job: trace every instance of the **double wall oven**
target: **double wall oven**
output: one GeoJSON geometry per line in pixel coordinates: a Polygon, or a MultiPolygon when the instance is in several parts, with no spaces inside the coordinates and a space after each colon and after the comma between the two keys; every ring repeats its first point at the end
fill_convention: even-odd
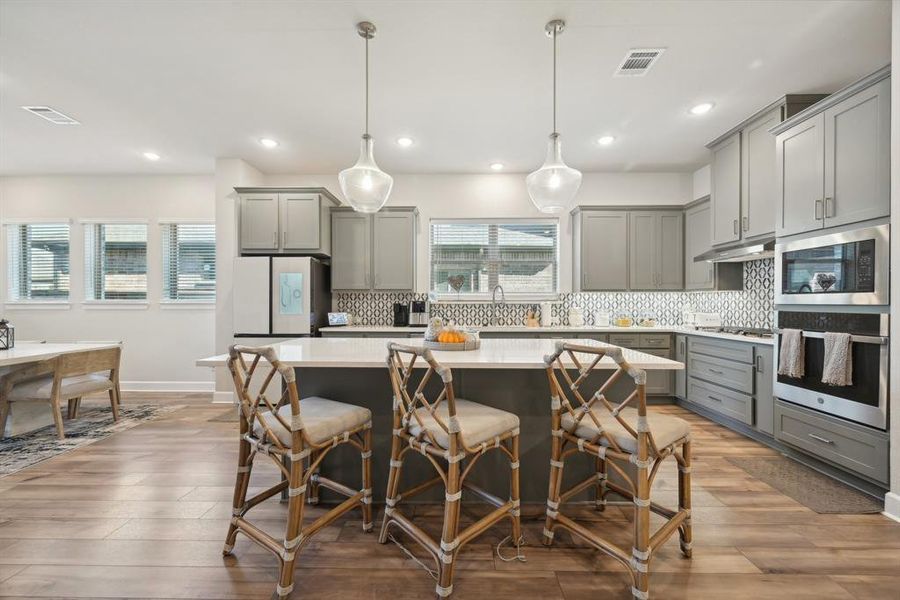
{"type": "Polygon", "coordinates": [[[778,398],[844,419],[886,431],[888,420],[889,325],[889,225],[884,224],[860,229],[776,244],[775,252],[776,290],[776,366],[780,355],[782,329],[798,329],[804,333],[804,376],[797,378],[777,375],[773,390],[778,398]],[[835,386],[822,383],[824,356],[824,338],[826,331],[851,334],[852,381],[849,386],[835,386]]]}

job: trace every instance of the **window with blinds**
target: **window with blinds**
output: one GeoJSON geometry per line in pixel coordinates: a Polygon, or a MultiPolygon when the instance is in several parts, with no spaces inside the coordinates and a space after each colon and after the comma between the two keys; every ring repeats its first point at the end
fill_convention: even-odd
{"type": "Polygon", "coordinates": [[[430,290],[442,295],[457,296],[489,296],[496,285],[501,285],[505,294],[536,295],[558,293],[558,220],[432,220],[430,226],[430,290]]]}
{"type": "Polygon", "coordinates": [[[215,241],[215,225],[208,223],[168,223],[162,225],[163,299],[170,301],[211,301],[215,299],[216,272],[215,241]]]}
{"type": "Polygon", "coordinates": [[[147,225],[126,223],[92,223],[85,225],[85,290],[87,300],[145,300],[147,296],[147,225]]]}
{"type": "Polygon", "coordinates": [[[70,282],[70,226],[64,223],[34,223],[30,224],[7,224],[7,297],[9,301],[67,300],[69,296],[70,282]]]}

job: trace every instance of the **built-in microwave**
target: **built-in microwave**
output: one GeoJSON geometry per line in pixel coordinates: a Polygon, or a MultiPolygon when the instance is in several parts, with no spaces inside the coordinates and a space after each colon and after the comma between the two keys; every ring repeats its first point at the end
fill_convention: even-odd
{"type": "Polygon", "coordinates": [[[890,263],[889,224],[875,226],[775,244],[775,254],[776,304],[872,305],[889,305],[889,267],[890,263]]]}

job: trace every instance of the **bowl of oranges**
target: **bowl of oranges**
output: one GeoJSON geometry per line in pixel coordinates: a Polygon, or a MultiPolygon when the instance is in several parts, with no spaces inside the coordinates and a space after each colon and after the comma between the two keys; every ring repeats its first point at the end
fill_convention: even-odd
{"type": "Polygon", "coordinates": [[[477,331],[467,329],[458,327],[452,322],[445,324],[439,319],[435,319],[429,326],[425,334],[424,345],[428,348],[435,350],[448,350],[452,351],[473,350],[480,347],[480,338],[477,331]]]}

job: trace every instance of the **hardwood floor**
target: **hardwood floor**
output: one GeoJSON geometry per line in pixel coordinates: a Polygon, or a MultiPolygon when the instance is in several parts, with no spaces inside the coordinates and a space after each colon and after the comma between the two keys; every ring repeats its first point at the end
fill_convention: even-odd
{"type": "MultiPolygon", "coordinates": [[[[269,598],[277,575],[273,557],[240,536],[234,557],[222,558],[221,549],[228,522],[236,459],[236,423],[209,421],[228,409],[201,396],[176,398],[130,397],[125,402],[159,401],[187,405],[182,410],[0,479],[0,598],[185,598],[200,599],[269,598]]],[[[694,427],[694,559],[682,559],[673,539],[652,562],[651,597],[661,600],[825,600],[900,599],[900,525],[880,515],[818,515],[724,460],[728,455],[771,455],[771,450],[677,407],[653,407],[685,416],[694,427]]],[[[614,561],[560,532],[552,550],[539,546],[543,507],[524,506],[527,564],[499,561],[493,546],[508,533],[501,525],[463,551],[457,573],[454,599],[584,600],[630,598],[627,576],[614,561]]],[[[393,545],[377,545],[375,535],[362,533],[359,516],[355,514],[320,533],[300,556],[295,597],[312,600],[342,598],[411,600],[431,597],[435,582],[393,545]]],[[[574,509],[578,516],[625,545],[630,533],[630,509],[614,505],[601,514],[586,506],[574,509]]],[[[285,506],[272,500],[251,511],[271,533],[283,532],[285,506]]],[[[675,467],[667,465],[654,487],[654,500],[673,503],[676,486],[675,467]]],[[[434,506],[416,506],[417,519],[432,531],[439,527],[440,512],[434,506]]],[[[262,488],[278,476],[268,465],[254,469],[252,485],[262,488]]],[[[480,507],[464,504],[464,521],[479,517],[480,507]]]]}

